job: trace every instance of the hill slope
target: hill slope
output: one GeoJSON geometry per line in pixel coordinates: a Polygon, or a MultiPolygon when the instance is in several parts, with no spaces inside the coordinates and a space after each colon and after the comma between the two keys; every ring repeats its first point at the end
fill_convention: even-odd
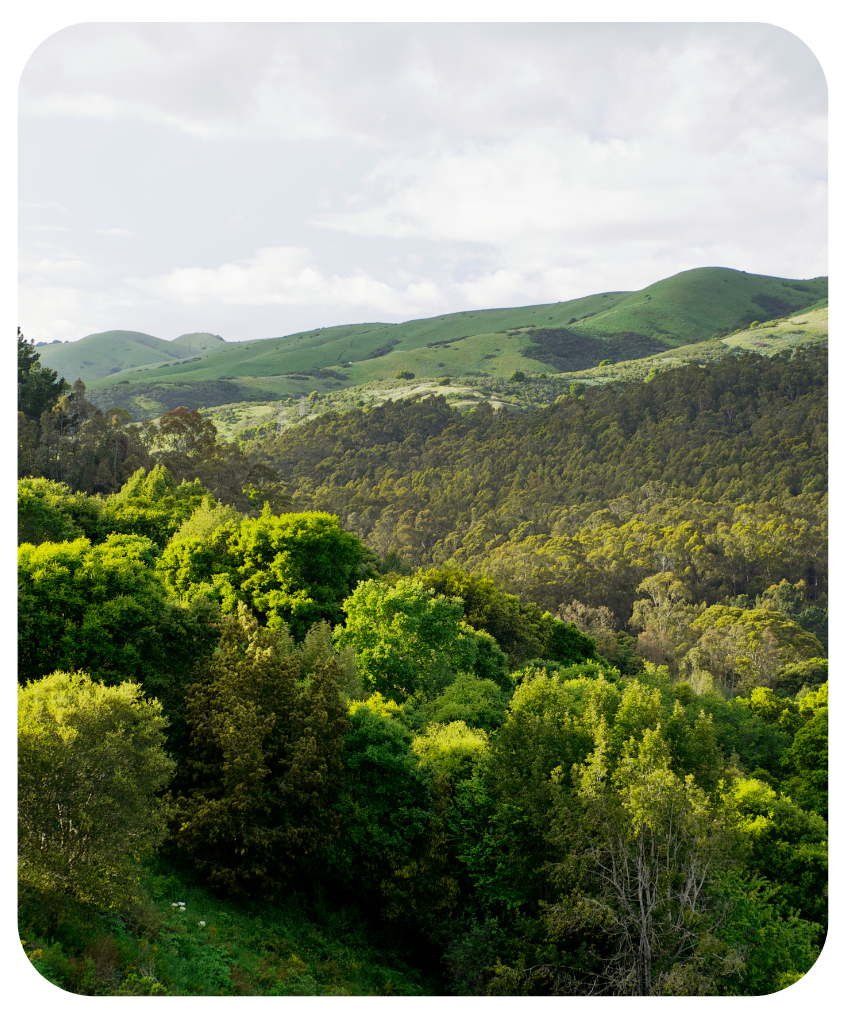
{"type": "Polygon", "coordinates": [[[49,344],[39,347],[42,364],[57,371],[69,381],[81,378],[85,381],[112,375],[124,370],[167,363],[208,353],[224,344],[223,338],[207,333],[190,333],[168,341],[143,333],[119,330],[114,330],[85,337],[77,342],[64,344],[49,344]]]}
{"type": "Polygon", "coordinates": [[[419,379],[450,376],[506,378],[514,372],[577,371],[597,366],[601,360],[629,361],[724,335],[750,324],[794,313],[827,297],[827,277],[804,281],[756,275],[724,268],[700,268],[678,274],[637,292],[610,292],[553,304],[465,312],[398,324],[368,323],[313,330],[281,337],[213,347],[189,363],[173,364],[178,357],[112,371],[109,378],[91,376],[90,395],[96,402],[128,406],[136,416],[155,416],[178,405],[213,406],[229,403],[285,399],[316,390],[321,393],[393,379],[400,370],[412,371],[419,379]]]}

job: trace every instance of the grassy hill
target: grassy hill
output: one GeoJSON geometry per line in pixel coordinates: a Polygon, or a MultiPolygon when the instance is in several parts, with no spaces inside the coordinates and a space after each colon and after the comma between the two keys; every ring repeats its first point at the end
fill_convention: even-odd
{"type": "Polygon", "coordinates": [[[389,401],[434,395],[443,396],[452,407],[467,410],[484,401],[513,412],[524,413],[547,405],[568,392],[574,382],[593,385],[644,379],[652,373],[691,363],[705,365],[737,351],[748,350],[771,356],[799,346],[826,345],[828,340],[828,308],[824,306],[787,318],[736,332],[726,337],[680,347],[667,352],[579,371],[552,373],[545,371],[526,377],[523,381],[491,377],[480,379],[467,376],[444,380],[416,378],[411,381],[394,380],[351,386],[309,400],[301,417],[299,400],[244,401],[203,408],[224,438],[245,440],[297,425],[326,413],[347,411],[360,406],[374,407],[389,401]]]}
{"type": "Polygon", "coordinates": [[[724,268],[700,268],[678,274],[637,292],[607,292],[564,302],[525,307],[471,311],[396,324],[372,323],[339,326],[235,344],[216,344],[187,361],[182,353],[151,361],[161,348],[148,345],[150,361],[111,368],[108,377],[81,374],[97,404],[126,406],[136,418],[152,417],[180,405],[208,407],[285,400],[315,391],[324,394],[391,382],[402,369],[420,378],[506,379],[518,369],[528,374],[589,370],[608,358],[614,363],[637,360],[726,335],[753,323],[793,314],[827,298],[827,277],[803,281],[756,275],[724,268]]]}
{"type": "Polygon", "coordinates": [[[144,333],[115,330],[86,336],[77,342],[45,344],[39,347],[42,364],[57,371],[69,381],[81,378],[88,384],[89,380],[110,376],[127,369],[157,366],[203,355],[220,347],[224,342],[223,338],[207,333],[185,334],[170,342],[144,333]]]}

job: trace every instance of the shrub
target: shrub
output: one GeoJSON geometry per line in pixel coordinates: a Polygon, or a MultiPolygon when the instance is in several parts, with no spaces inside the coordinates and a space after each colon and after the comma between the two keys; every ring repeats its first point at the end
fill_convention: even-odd
{"type": "Polygon", "coordinates": [[[58,672],[19,689],[19,874],[22,882],[52,894],[67,895],[105,907],[121,906],[135,899],[135,861],[153,852],[164,837],[169,810],[155,794],[168,783],[175,765],[163,748],[167,723],[158,700],[144,699],[139,685],[128,682],[109,687],[93,681],[84,673],[58,672]]]}

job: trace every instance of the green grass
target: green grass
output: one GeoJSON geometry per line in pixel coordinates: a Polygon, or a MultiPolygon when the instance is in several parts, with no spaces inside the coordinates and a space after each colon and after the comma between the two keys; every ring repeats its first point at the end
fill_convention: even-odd
{"type": "Polygon", "coordinates": [[[88,336],[74,343],[50,344],[38,348],[42,364],[55,370],[71,382],[81,377],[84,381],[111,376],[133,369],[154,367],[204,355],[222,345],[223,341],[220,337],[205,333],[186,334],[172,341],[166,341],[144,333],[116,330],[88,336]]]}
{"type": "Polygon", "coordinates": [[[557,370],[538,357],[548,356],[530,341],[539,329],[559,331],[550,335],[565,343],[568,333],[588,344],[593,358],[604,342],[613,341],[617,351],[658,344],[670,349],[704,343],[749,325],[826,302],[827,278],[804,281],[779,279],[720,268],[701,268],[678,274],[635,293],[611,292],[554,304],[465,312],[398,324],[367,323],[307,331],[287,336],[214,347],[190,362],[127,367],[106,377],[87,379],[90,397],[105,409],[113,404],[127,407],[136,419],[156,416],[179,405],[210,407],[239,402],[256,403],[284,400],[317,391],[324,396],[348,388],[388,384],[400,370],[412,371],[419,379],[447,376],[505,380],[517,369],[532,375],[557,370]]]}
{"type": "Polygon", "coordinates": [[[222,437],[244,441],[274,434],[280,425],[279,414],[282,410],[281,427],[287,428],[329,412],[346,412],[361,405],[371,407],[392,400],[432,395],[444,396],[450,405],[467,412],[484,400],[495,407],[524,413],[547,405],[567,393],[573,381],[599,386],[613,382],[643,380],[656,366],[659,371],[690,363],[709,364],[738,350],[748,350],[771,356],[799,346],[826,344],[828,339],[828,308],[823,307],[747,330],[741,330],[726,337],[688,345],[647,357],[579,371],[557,373],[546,370],[534,373],[523,382],[512,382],[506,377],[454,377],[449,385],[440,385],[437,379],[418,377],[411,381],[367,382],[322,395],[315,401],[308,401],[306,417],[299,417],[299,399],[243,402],[200,408],[214,423],[222,437]]]}
{"type": "Polygon", "coordinates": [[[67,901],[57,921],[39,922],[39,903],[24,898],[20,934],[27,956],[44,978],[71,992],[89,995],[249,996],[344,995],[417,995],[438,992],[438,988],[407,963],[397,948],[352,910],[292,896],[279,905],[261,901],[235,902],[220,898],[188,876],[160,861],[143,879],[141,903],[125,914],[98,910],[67,901]],[[185,902],[184,912],[172,903],[185,902]]]}

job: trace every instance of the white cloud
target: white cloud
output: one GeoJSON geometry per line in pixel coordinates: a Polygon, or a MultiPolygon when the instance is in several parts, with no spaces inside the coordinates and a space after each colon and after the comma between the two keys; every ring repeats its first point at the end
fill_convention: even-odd
{"type": "Polygon", "coordinates": [[[819,65],[801,42],[776,27],[758,24],[79,24],[50,37],[32,56],[20,81],[21,147],[31,160],[28,198],[56,194],[56,201],[22,203],[22,209],[75,211],[74,251],[50,250],[47,259],[31,255],[59,226],[25,225],[22,306],[47,338],[72,338],[117,325],[170,336],[202,326],[238,339],[347,320],[402,319],[470,308],[539,303],[613,289],[633,289],[696,264],[722,264],[775,275],[806,276],[826,271],[826,91],[819,65]],[[77,173],[36,157],[55,135],[82,153],[77,173]],[[96,229],[103,221],[145,223],[140,240],[103,249],[94,235],[131,236],[125,228],[96,229]],[[137,167],[139,154],[150,173],[129,184],[114,173],[122,158],[137,167]]]}
{"type": "Polygon", "coordinates": [[[133,231],[117,227],[112,228],[98,229],[91,231],[94,233],[112,236],[137,236],[137,234],[133,231]]]}

